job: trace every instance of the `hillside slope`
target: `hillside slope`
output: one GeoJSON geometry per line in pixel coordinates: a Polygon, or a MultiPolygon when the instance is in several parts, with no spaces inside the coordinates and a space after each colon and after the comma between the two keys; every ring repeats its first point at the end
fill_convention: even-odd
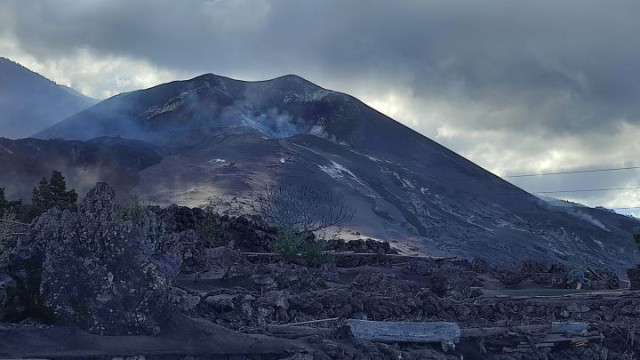
{"type": "Polygon", "coordinates": [[[161,204],[176,203],[195,206],[205,203],[212,195],[249,201],[266,184],[306,184],[334,191],[346,198],[358,212],[348,227],[351,232],[392,241],[409,252],[485,257],[496,263],[534,257],[552,259],[578,265],[586,260],[622,271],[633,261],[634,247],[630,231],[640,223],[633,219],[596,210],[565,209],[554,207],[488,172],[464,158],[345,94],[329,91],[293,75],[260,82],[245,82],[208,74],[185,81],[179,81],[120,95],[100,103],[38,134],[40,138],[89,139],[100,136],[117,136],[147,141],[160,148],[165,156],[160,163],[142,169],[136,191],[161,204]]]}
{"type": "Polygon", "coordinates": [[[5,58],[0,57],[0,137],[17,138],[23,138],[54,124],[98,102],[67,87],[59,85],[5,58]]]}
{"type": "Polygon", "coordinates": [[[137,141],[114,138],[98,138],[85,142],[77,141],[29,139],[11,140],[0,137],[0,187],[6,187],[6,194],[9,199],[22,199],[26,201],[30,201],[33,186],[37,184],[42,177],[49,177],[54,169],[63,173],[71,187],[77,189],[79,193],[84,193],[98,181],[106,181],[123,190],[124,194],[138,184],[140,170],[160,162],[161,156],[151,146],[137,141]]]}

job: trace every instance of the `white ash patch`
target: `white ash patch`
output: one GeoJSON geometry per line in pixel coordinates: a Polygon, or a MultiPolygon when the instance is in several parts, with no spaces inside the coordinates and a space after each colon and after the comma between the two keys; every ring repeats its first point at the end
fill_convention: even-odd
{"type": "Polygon", "coordinates": [[[595,243],[599,245],[600,248],[604,249],[604,243],[603,245],[602,241],[600,241],[594,238],[591,239],[595,242],[595,243]]]}
{"type": "Polygon", "coordinates": [[[171,112],[177,110],[180,106],[184,104],[185,100],[185,95],[181,95],[173,98],[168,101],[168,102],[161,106],[156,106],[152,107],[147,110],[147,119],[150,119],[161,114],[171,112]]]}
{"type": "Polygon", "coordinates": [[[323,99],[332,93],[332,91],[321,89],[313,89],[309,87],[305,87],[299,92],[286,95],[283,101],[284,103],[295,102],[308,102],[319,101],[323,99]]]}
{"type": "Polygon", "coordinates": [[[338,141],[337,137],[334,135],[330,135],[326,132],[325,128],[321,125],[315,125],[311,127],[311,129],[306,133],[314,136],[325,139],[339,145],[345,146],[349,146],[348,142],[342,141],[338,141]]]}
{"type": "Polygon", "coordinates": [[[393,175],[401,182],[403,188],[410,190],[412,190],[415,188],[413,184],[408,180],[401,177],[398,173],[394,172],[393,171],[393,175]]]}
{"type": "Polygon", "coordinates": [[[582,220],[603,230],[609,232],[611,232],[611,230],[607,228],[604,224],[590,215],[581,211],[577,209],[571,209],[568,213],[582,220]]]}
{"type": "Polygon", "coordinates": [[[316,136],[322,138],[328,138],[328,135],[326,131],[322,125],[316,125],[312,126],[308,133],[308,134],[316,136]]]}
{"type": "Polygon", "coordinates": [[[343,178],[345,173],[349,175],[354,179],[358,178],[349,170],[340,164],[334,161],[331,161],[331,164],[326,166],[318,165],[319,168],[330,176],[335,179],[343,178]]]}
{"type": "Polygon", "coordinates": [[[375,157],[368,155],[365,154],[365,155],[368,159],[373,161],[376,162],[381,162],[381,160],[375,157]]]}

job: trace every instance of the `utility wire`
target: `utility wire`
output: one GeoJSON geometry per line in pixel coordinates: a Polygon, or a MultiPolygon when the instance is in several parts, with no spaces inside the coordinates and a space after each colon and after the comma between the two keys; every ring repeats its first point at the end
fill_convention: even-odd
{"type": "Polygon", "coordinates": [[[504,176],[504,178],[511,178],[532,177],[539,176],[558,175],[571,174],[590,173],[603,172],[616,171],[627,170],[640,169],[640,166],[634,166],[630,167],[610,168],[605,169],[583,170],[568,171],[554,172],[545,173],[531,174],[523,174],[504,176]]]}
{"type": "Polygon", "coordinates": [[[610,191],[621,190],[636,190],[640,189],[640,188],[636,187],[623,187],[619,188],[611,188],[589,189],[583,189],[567,190],[547,191],[537,192],[533,192],[533,194],[544,194],[565,193],[586,192],[610,191]]]}
{"type": "MultiPolygon", "coordinates": [[[[592,173],[616,171],[629,170],[635,170],[640,169],[640,166],[632,166],[630,167],[609,168],[603,169],[583,170],[567,171],[555,172],[532,174],[524,174],[504,176],[504,178],[511,178],[534,177],[539,176],[560,175],[571,174],[592,173]]],[[[625,188],[612,188],[590,189],[563,190],[553,191],[532,192],[532,194],[551,194],[568,193],[591,192],[625,190],[638,190],[638,187],[627,187],[625,188]]],[[[636,207],[630,207],[610,208],[613,210],[627,210],[640,209],[640,206],[636,207]]]]}

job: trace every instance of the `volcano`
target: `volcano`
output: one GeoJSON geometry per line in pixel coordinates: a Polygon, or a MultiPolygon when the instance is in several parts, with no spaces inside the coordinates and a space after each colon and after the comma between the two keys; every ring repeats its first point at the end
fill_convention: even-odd
{"type": "Polygon", "coordinates": [[[536,258],[581,265],[585,259],[621,272],[632,264],[634,246],[631,234],[634,227],[640,225],[635,219],[591,208],[555,207],[494,175],[461,156],[371,108],[352,96],[325,89],[293,74],[266,81],[246,82],[206,73],[190,80],[167,83],[148,89],[121,94],[99,103],[37,134],[35,138],[86,141],[101,137],[130,139],[147,143],[163,157],[160,161],[140,169],[134,191],[159,204],[201,205],[214,196],[245,204],[267,184],[308,184],[340,194],[357,213],[343,231],[341,236],[368,237],[387,240],[409,253],[480,257],[499,263],[536,258]]]}

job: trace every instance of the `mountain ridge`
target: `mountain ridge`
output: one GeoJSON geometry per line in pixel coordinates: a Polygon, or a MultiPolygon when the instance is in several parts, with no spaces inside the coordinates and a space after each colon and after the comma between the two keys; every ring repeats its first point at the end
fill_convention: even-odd
{"type": "MultiPolygon", "coordinates": [[[[486,171],[470,161],[454,153],[445,147],[363,103],[356,98],[350,95],[325,89],[297,75],[286,75],[267,80],[257,81],[244,81],[208,73],[186,80],[174,81],[145,89],[118,95],[71,117],[52,127],[33,136],[37,138],[53,138],[58,137],[70,139],[87,140],[97,136],[112,136],[131,137],[147,141],[154,142],[154,139],[126,132],[132,126],[123,126],[120,132],[108,133],[109,129],[98,129],[98,132],[74,134],[74,130],[88,126],[86,118],[92,116],[94,112],[104,111],[95,107],[117,100],[128,100],[132,97],[144,96],[152,98],[155,102],[158,92],[163,92],[167,87],[180,86],[183,91],[185,87],[197,90],[209,81],[215,82],[225,90],[224,95],[237,97],[247,90],[241,89],[235,89],[229,92],[230,87],[240,84],[247,85],[254,85],[258,84],[274,86],[282,86],[282,81],[303,84],[307,90],[311,88],[325,96],[336,96],[340,102],[338,106],[350,106],[355,108],[355,114],[334,129],[329,129],[327,133],[323,133],[328,129],[318,127],[327,125],[316,121],[306,125],[306,131],[286,134],[291,136],[303,133],[324,137],[339,144],[342,140],[351,146],[359,148],[375,154],[377,146],[371,146],[372,143],[381,143],[394,150],[402,150],[407,141],[417,142],[428,141],[430,146],[430,151],[436,151],[448,158],[454,158],[458,162],[461,158],[464,165],[473,166],[475,170],[486,171]],[[358,134],[359,129],[349,129],[346,136],[340,137],[341,132],[340,125],[348,127],[365,127],[363,117],[375,122],[372,127],[385,129],[373,134],[358,134]],[[385,131],[391,127],[395,131],[385,131]],[[355,119],[356,125],[350,122],[355,119]],[[391,134],[395,137],[390,141],[391,134]]],[[[165,104],[152,115],[162,115],[166,109],[171,109],[171,103],[165,104]]],[[[398,158],[416,156],[408,151],[394,153],[398,158]]],[[[309,99],[302,96],[295,99],[300,102],[305,102],[309,99]]],[[[111,126],[111,118],[99,119],[111,126]]],[[[148,113],[151,106],[145,103],[142,107],[148,113]]],[[[288,88],[283,92],[289,95],[296,92],[288,88]]],[[[316,102],[325,100],[316,98],[312,94],[311,99],[316,102]]],[[[222,106],[232,105],[233,101],[223,102],[222,106]]],[[[282,100],[285,104],[290,101],[285,95],[282,100]]],[[[492,174],[496,181],[504,180],[492,174]]],[[[127,108],[134,107],[127,104],[127,108]]],[[[199,142],[194,141],[194,145],[199,142]]]]}
{"type": "Polygon", "coordinates": [[[94,104],[98,101],[92,99],[69,87],[60,85],[25,67],[4,57],[0,57],[0,136],[15,138],[26,137],[94,104]]]}

